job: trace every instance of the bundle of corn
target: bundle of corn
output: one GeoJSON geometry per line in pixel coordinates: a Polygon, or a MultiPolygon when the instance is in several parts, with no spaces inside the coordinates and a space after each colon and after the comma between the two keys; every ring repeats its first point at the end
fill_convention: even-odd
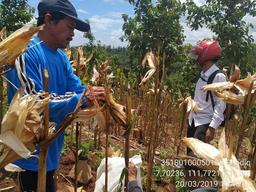
{"type": "Polygon", "coordinates": [[[26,46],[30,40],[33,34],[37,33],[41,28],[42,30],[42,26],[38,27],[35,27],[31,25],[25,25],[25,26],[21,28],[13,33],[8,37],[2,41],[0,43],[0,67],[5,64],[10,66],[14,64],[17,57],[25,51],[26,46]]]}
{"type": "Polygon", "coordinates": [[[37,95],[26,95],[22,96],[24,89],[20,88],[16,93],[11,103],[9,108],[2,121],[2,128],[0,136],[0,144],[1,142],[0,151],[0,168],[13,161],[21,157],[26,158],[31,157],[31,151],[33,151],[35,147],[34,144],[38,139],[41,131],[40,129],[42,126],[42,122],[40,114],[42,113],[46,105],[49,101],[48,97],[43,100],[39,99],[37,95]]]}
{"type": "Polygon", "coordinates": [[[220,138],[219,143],[218,149],[211,145],[194,138],[184,138],[183,140],[185,144],[193,150],[194,154],[203,159],[209,162],[213,165],[218,167],[222,181],[222,191],[228,191],[235,188],[242,191],[251,192],[255,192],[256,190],[255,182],[246,177],[244,177],[240,168],[239,163],[235,156],[233,154],[229,160],[228,157],[229,150],[226,144],[225,137],[225,132],[223,131],[220,138]]]}
{"type": "Polygon", "coordinates": [[[231,75],[229,79],[231,81],[226,82],[214,83],[203,86],[202,89],[205,91],[212,91],[217,97],[230,104],[237,105],[242,105],[245,103],[245,99],[246,95],[250,94],[255,92],[256,86],[256,74],[253,75],[249,74],[248,75],[245,79],[239,79],[240,77],[240,69],[236,66],[234,71],[232,75],[231,75]],[[251,88],[251,92],[249,91],[251,88]]]}
{"type": "Polygon", "coordinates": [[[114,120],[119,124],[124,127],[127,125],[127,119],[125,111],[125,107],[122,105],[117,103],[114,99],[111,93],[110,94],[110,89],[109,89],[107,84],[109,80],[109,79],[113,78],[113,74],[112,73],[108,75],[107,76],[107,71],[109,68],[108,61],[104,61],[100,66],[99,70],[97,71],[95,67],[94,69],[94,73],[92,81],[100,85],[102,84],[105,86],[106,96],[106,107],[108,107],[110,113],[114,120]]]}
{"type": "Polygon", "coordinates": [[[148,62],[149,68],[150,68],[147,72],[139,85],[141,85],[147,82],[148,78],[149,80],[151,76],[155,73],[157,65],[158,65],[158,62],[156,56],[152,53],[154,52],[150,51],[148,52],[147,52],[142,62],[142,66],[144,67],[146,62],[148,62]]]}

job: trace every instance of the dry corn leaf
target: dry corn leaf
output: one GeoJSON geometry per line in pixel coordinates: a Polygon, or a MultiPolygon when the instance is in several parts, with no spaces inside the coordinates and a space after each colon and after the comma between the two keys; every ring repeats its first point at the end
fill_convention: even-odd
{"type": "Polygon", "coordinates": [[[215,95],[220,99],[230,104],[236,105],[240,105],[244,104],[244,98],[246,98],[242,95],[238,95],[230,91],[225,90],[221,92],[214,92],[215,95]]]}
{"type": "MultiPolygon", "coordinates": [[[[249,73],[245,79],[237,80],[235,83],[235,85],[239,86],[241,89],[247,92],[248,92],[249,89],[252,82],[254,82],[256,80],[255,77],[250,74],[249,73]]],[[[254,83],[253,89],[254,89],[256,88],[254,83]]]]}
{"type": "Polygon", "coordinates": [[[150,52],[147,52],[142,62],[142,66],[144,67],[147,60],[150,69],[147,72],[139,85],[140,85],[147,82],[148,79],[155,73],[157,64],[158,62],[157,63],[157,58],[155,56],[152,51],[148,51],[150,52]]]}
{"type": "Polygon", "coordinates": [[[10,163],[8,164],[3,168],[7,171],[10,172],[20,172],[25,171],[25,170],[14,164],[10,163]]]}
{"type": "Polygon", "coordinates": [[[102,106],[102,108],[94,107],[93,108],[87,109],[83,109],[78,112],[77,115],[76,120],[75,118],[74,122],[82,122],[87,121],[92,118],[95,118],[99,127],[102,129],[104,129],[106,126],[106,121],[103,111],[104,110],[102,106]]]}
{"type": "Polygon", "coordinates": [[[197,112],[201,110],[202,110],[197,102],[192,99],[191,96],[189,96],[180,103],[179,107],[181,107],[181,106],[186,104],[187,106],[187,112],[193,111],[191,112],[197,112]]]}
{"type": "Polygon", "coordinates": [[[194,138],[189,138],[185,137],[184,139],[183,137],[183,142],[193,151],[195,155],[204,159],[208,161],[213,165],[218,166],[218,161],[216,161],[221,159],[221,158],[219,150],[217,149],[213,146],[209,144],[205,143],[204,142],[194,138]]]}
{"type": "Polygon", "coordinates": [[[94,66],[93,69],[93,73],[92,80],[91,78],[92,83],[97,83],[99,81],[100,75],[96,68],[96,66],[94,66]]]}
{"type": "Polygon", "coordinates": [[[191,112],[197,112],[201,110],[202,110],[197,102],[192,99],[191,97],[187,97],[185,100],[187,101],[187,112],[193,111],[191,112]]]}
{"type": "Polygon", "coordinates": [[[96,114],[95,118],[100,129],[102,129],[102,130],[106,128],[106,119],[104,114],[105,113],[101,111],[96,114]]]}
{"type": "Polygon", "coordinates": [[[216,82],[218,83],[214,83],[203,86],[202,89],[204,91],[220,91],[220,92],[224,90],[228,90],[232,88],[233,88],[234,84],[235,83],[227,82],[216,82]]]}
{"type": "Polygon", "coordinates": [[[64,50],[69,60],[71,59],[71,55],[72,53],[71,49],[67,48],[64,49],[64,50]]]}
{"type": "Polygon", "coordinates": [[[72,61],[72,65],[75,70],[79,70],[79,71],[83,69],[85,66],[85,59],[83,55],[83,49],[82,47],[78,47],[75,57],[76,58],[72,61]],[[78,65],[79,62],[79,67],[78,65]]]}
{"type": "Polygon", "coordinates": [[[3,27],[0,32],[0,41],[3,41],[6,37],[6,27],[3,27]]]}
{"type": "MultiPolygon", "coordinates": [[[[5,145],[1,144],[0,145],[0,168],[2,168],[8,164],[20,158],[20,156],[10,148],[5,145]]],[[[35,149],[35,145],[32,143],[28,143],[24,145],[27,147],[26,148],[30,151],[34,151],[35,149]]]]}
{"type": "Polygon", "coordinates": [[[240,77],[241,73],[239,68],[236,64],[235,67],[235,68],[233,72],[230,76],[229,78],[230,82],[235,82],[240,79],[240,77]]]}
{"type": "Polygon", "coordinates": [[[121,153],[120,149],[117,150],[113,149],[115,148],[110,145],[108,148],[108,157],[121,157],[121,153]]]}
{"type": "Polygon", "coordinates": [[[2,127],[0,136],[0,140],[2,144],[3,153],[1,154],[0,161],[0,165],[7,163],[6,158],[7,156],[11,157],[15,157],[17,156],[10,153],[14,153],[21,157],[26,158],[31,157],[31,150],[27,149],[27,144],[32,148],[36,136],[36,132],[41,126],[41,118],[39,115],[43,109],[49,101],[49,97],[39,102],[37,95],[22,95],[24,91],[24,88],[20,88],[16,93],[9,107],[9,108],[2,121],[2,127]],[[35,109],[40,110],[35,112],[35,109]],[[31,128],[30,125],[34,125],[31,128]]]}
{"type": "Polygon", "coordinates": [[[156,69],[152,69],[148,70],[142,80],[139,85],[141,85],[147,82],[148,80],[149,79],[150,79],[152,75],[153,77],[154,72],[155,74],[156,69]]]}
{"type": "Polygon", "coordinates": [[[4,57],[0,57],[0,66],[6,64],[11,66],[12,65],[15,63],[15,59],[24,52],[26,47],[30,40],[33,34],[37,33],[41,28],[42,30],[42,26],[38,27],[34,27],[31,25],[25,25],[25,26],[19,29],[13,33],[8,37],[2,41],[0,43],[0,55],[4,57]]]}

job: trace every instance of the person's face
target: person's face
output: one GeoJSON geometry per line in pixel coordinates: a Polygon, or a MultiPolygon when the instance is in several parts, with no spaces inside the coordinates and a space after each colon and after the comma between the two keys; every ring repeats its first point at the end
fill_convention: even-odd
{"type": "Polygon", "coordinates": [[[71,40],[72,42],[72,37],[74,36],[75,22],[72,18],[68,17],[65,17],[65,18],[57,22],[58,23],[54,22],[50,25],[50,31],[52,38],[52,44],[54,44],[56,48],[66,48],[69,44],[71,40]]]}

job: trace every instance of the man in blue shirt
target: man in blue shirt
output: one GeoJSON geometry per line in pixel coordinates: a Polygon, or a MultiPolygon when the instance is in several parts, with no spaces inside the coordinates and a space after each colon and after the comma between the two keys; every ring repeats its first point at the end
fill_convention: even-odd
{"type": "MultiPolygon", "coordinates": [[[[32,39],[24,55],[18,59],[17,58],[15,65],[17,67],[6,76],[16,87],[26,86],[26,93],[35,93],[44,89],[43,71],[47,68],[49,75],[49,93],[59,96],[64,95],[68,92],[73,92],[72,96],[55,101],[51,101],[49,105],[50,111],[50,121],[56,123],[58,128],[67,114],[73,112],[85,88],[79,78],[73,74],[73,71],[69,61],[62,49],[68,46],[74,35],[74,28],[84,32],[89,31],[90,27],[88,24],[77,18],[77,14],[73,5],[67,0],[41,0],[38,5],[38,25],[44,24],[44,28],[35,36],[32,39]]],[[[38,161],[38,157],[35,156],[39,154],[38,145],[37,147],[37,151],[33,154],[34,156],[27,159],[19,159],[13,163],[26,170],[25,172],[20,172],[19,177],[22,191],[36,191],[37,187],[38,161]]],[[[64,141],[64,131],[50,146],[48,149],[47,162],[47,177],[46,186],[47,192],[52,192],[56,191],[53,178],[54,172],[59,166],[59,162],[64,141]]],[[[104,100],[104,89],[101,87],[94,87],[94,97],[99,100],[104,100]]],[[[17,90],[11,85],[8,86],[8,101],[10,102],[17,90]]],[[[85,97],[84,95],[84,105],[91,105],[93,99],[87,96],[89,95],[89,88],[85,97]]]]}

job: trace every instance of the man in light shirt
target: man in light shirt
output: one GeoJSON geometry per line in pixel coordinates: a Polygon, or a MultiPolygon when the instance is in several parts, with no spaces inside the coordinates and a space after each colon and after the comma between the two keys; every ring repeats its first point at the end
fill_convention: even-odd
{"type": "MultiPolygon", "coordinates": [[[[187,136],[189,137],[193,137],[208,143],[214,138],[215,130],[220,126],[224,119],[224,115],[223,114],[226,107],[226,103],[215,97],[213,93],[208,92],[204,92],[201,88],[205,85],[209,84],[209,80],[213,83],[226,81],[226,77],[220,70],[216,65],[217,61],[221,56],[221,47],[217,41],[209,40],[204,40],[194,46],[189,54],[190,58],[195,59],[198,63],[202,71],[201,70],[200,76],[197,81],[193,99],[197,102],[202,110],[198,112],[190,112],[188,120],[189,120],[189,124],[187,136]]],[[[193,154],[191,150],[188,150],[188,154],[191,155],[193,154]]]]}

